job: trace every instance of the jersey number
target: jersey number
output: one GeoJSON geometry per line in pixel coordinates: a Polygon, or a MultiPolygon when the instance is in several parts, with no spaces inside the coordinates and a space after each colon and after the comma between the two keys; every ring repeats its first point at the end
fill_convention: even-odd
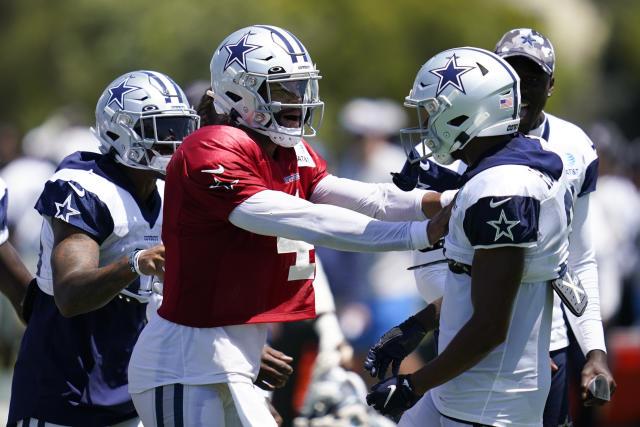
{"type": "Polygon", "coordinates": [[[277,249],[279,254],[290,253],[296,253],[296,263],[289,268],[288,281],[298,280],[303,280],[314,279],[315,273],[315,263],[310,263],[310,251],[314,250],[314,246],[308,243],[301,241],[278,237],[277,240],[277,249]]]}

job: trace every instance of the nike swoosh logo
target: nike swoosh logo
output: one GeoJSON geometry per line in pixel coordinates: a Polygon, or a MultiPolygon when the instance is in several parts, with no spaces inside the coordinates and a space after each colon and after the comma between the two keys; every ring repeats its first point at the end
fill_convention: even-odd
{"type": "Polygon", "coordinates": [[[383,408],[386,407],[386,406],[395,392],[396,388],[396,385],[389,385],[388,388],[390,391],[387,397],[383,406],[383,408]]]}
{"type": "Polygon", "coordinates": [[[224,171],[224,167],[221,165],[219,165],[218,168],[214,169],[205,170],[201,170],[201,172],[205,173],[222,174],[224,171]]]}
{"type": "Polygon", "coordinates": [[[79,197],[84,197],[85,193],[85,190],[83,189],[78,189],[73,183],[69,182],[68,181],[69,185],[79,197]]]}
{"type": "Polygon", "coordinates": [[[511,197],[510,197],[503,200],[497,201],[499,202],[494,202],[493,198],[488,205],[492,208],[495,208],[507,202],[513,198],[511,197]]]}

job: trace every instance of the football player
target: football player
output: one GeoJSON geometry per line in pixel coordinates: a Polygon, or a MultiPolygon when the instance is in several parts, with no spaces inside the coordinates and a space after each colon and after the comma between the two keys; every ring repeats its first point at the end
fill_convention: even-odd
{"type": "Polygon", "coordinates": [[[183,91],[173,80],[161,73],[143,70],[125,73],[109,84],[97,102],[95,134],[100,143],[100,153],[77,152],[64,159],[53,176],[47,181],[35,207],[42,216],[41,249],[32,314],[24,334],[14,371],[8,422],[23,426],[44,424],[95,426],[136,426],[141,425],[127,389],[127,367],[133,346],[147,319],[147,304],[154,282],[163,280],[164,248],[161,242],[163,178],[169,158],[184,138],[198,127],[199,117],[190,107],[183,91]]]}
{"type": "Polygon", "coordinates": [[[216,125],[203,127],[185,139],[167,167],[165,217],[162,236],[167,249],[164,300],[158,314],[145,327],[135,347],[129,368],[130,389],[137,409],[145,425],[276,425],[263,400],[252,384],[258,370],[260,351],[266,340],[267,323],[307,319],[315,317],[313,282],[315,274],[315,244],[351,251],[381,251],[425,248],[443,234],[447,223],[437,216],[427,223],[424,211],[432,201],[425,191],[403,192],[391,185],[374,185],[343,179],[328,174],[325,162],[303,138],[315,135],[324,106],[317,89],[320,76],[308,52],[299,39],[279,26],[256,25],[233,32],[215,49],[211,63],[211,97],[215,112],[210,122],[216,125]]]}
{"type": "Polygon", "coordinates": [[[536,31],[528,28],[518,28],[506,32],[495,46],[494,51],[512,65],[521,78],[522,103],[520,131],[543,138],[549,142],[549,148],[562,157],[567,177],[570,183],[573,200],[573,216],[569,252],[569,266],[581,281],[589,301],[584,314],[578,317],[562,306],[560,298],[556,294],[554,301],[550,355],[553,363],[552,384],[544,413],[544,425],[566,425],[570,423],[567,364],[569,343],[567,329],[570,327],[586,359],[580,384],[582,401],[587,405],[605,403],[588,392],[588,383],[600,373],[606,377],[611,393],[615,391],[616,384],[608,368],[605,343],[600,310],[597,268],[593,241],[590,234],[589,215],[589,195],[595,191],[598,172],[598,158],[594,145],[584,131],[577,126],[544,111],[547,99],[552,96],[554,89],[555,54],[551,41],[536,31]]]}
{"type": "MultiPolygon", "coordinates": [[[[611,395],[615,390],[616,385],[607,365],[606,350],[600,312],[597,269],[593,244],[589,230],[589,194],[595,190],[597,177],[598,159],[592,142],[580,128],[543,110],[554,89],[555,54],[551,42],[537,31],[526,28],[509,30],[496,45],[494,52],[511,64],[521,78],[521,90],[522,102],[519,131],[524,133],[541,137],[549,142],[548,148],[562,157],[573,200],[573,216],[570,246],[569,266],[582,283],[588,299],[588,304],[583,315],[578,317],[568,310],[562,310],[559,296],[554,295],[554,302],[550,354],[552,362],[552,380],[550,392],[545,408],[544,425],[557,425],[570,422],[567,368],[568,334],[563,314],[565,315],[586,359],[582,372],[581,395],[585,405],[605,403],[586,391],[589,382],[599,374],[606,376],[611,395]]],[[[458,161],[450,165],[440,165],[426,158],[417,172],[417,187],[446,192],[444,198],[460,186],[459,180],[466,166],[458,161]]],[[[440,278],[445,258],[441,251],[420,252],[416,250],[414,258],[418,267],[414,270],[419,289],[429,302],[441,295],[443,282],[440,278]]],[[[403,178],[408,179],[407,172],[412,170],[411,164],[406,163],[403,178]]],[[[374,359],[386,350],[379,348],[370,357],[374,359]]],[[[380,374],[372,362],[368,363],[375,373],[380,374]]],[[[408,347],[400,352],[409,351],[408,347]]],[[[400,358],[396,357],[395,366],[400,358]]]]}
{"type": "Polygon", "coordinates": [[[548,351],[550,336],[552,289],[550,282],[563,276],[568,255],[570,199],[560,156],[544,149],[542,140],[518,134],[520,102],[519,78],[511,66],[492,52],[472,47],[449,49],[430,58],[419,71],[405,104],[418,111],[419,127],[403,131],[407,145],[411,163],[417,164],[431,154],[440,164],[450,164],[457,158],[470,166],[460,178],[461,188],[453,200],[449,228],[444,244],[449,269],[444,280],[443,297],[430,304],[427,309],[390,332],[387,340],[398,342],[403,334],[417,336],[439,326],[438,356],[411,375],[395,375],[373,386],[367,398],[369,403],[382,412],[397,417],[414,404],[401,418],[400,425],[499,425],[503,424],[540,425],[550,381],[548,351]]]}

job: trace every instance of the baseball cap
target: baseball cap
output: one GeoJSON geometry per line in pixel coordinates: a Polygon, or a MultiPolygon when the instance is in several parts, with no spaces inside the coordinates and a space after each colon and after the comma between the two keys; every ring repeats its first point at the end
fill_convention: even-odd
{"type": "Polygon", "coordinates": [[[555,56],[553,47],[550,41],[544,36],[533,29],[525,28],[518,28],[509,31],[499,40],[494,49],[494,53],[504,58],[515,56],[523,56],[532,60],[536,63],[549,75],[553,75],[555,64],[555,56]]]}

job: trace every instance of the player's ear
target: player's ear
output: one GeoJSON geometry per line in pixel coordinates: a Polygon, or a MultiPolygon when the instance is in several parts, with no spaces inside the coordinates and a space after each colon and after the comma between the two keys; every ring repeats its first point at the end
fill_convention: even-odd
{"type": "Polygon", "coordinates": [[[550,79],[548,91],[547,96],[550,97],[552,96],[554,90],[555,80],[554,76],[551,76],[550,79]]]}

